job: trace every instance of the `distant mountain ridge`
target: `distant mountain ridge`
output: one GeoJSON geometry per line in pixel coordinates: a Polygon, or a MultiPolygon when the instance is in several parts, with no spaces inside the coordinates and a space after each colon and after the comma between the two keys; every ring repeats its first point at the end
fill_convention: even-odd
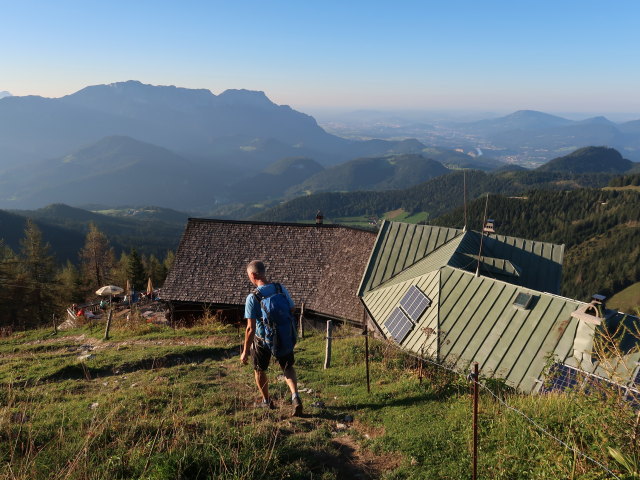
{"type": "Polygon", "coordinates": [[[554,159],[536,169],[543,172],[561,172],[574,174],[587,173],[617,173],[619,174],[627,172],[634,167],[634,163],[629,160],[623,158],[621,154],[616,150],[612,148],[602,147],[586,147],[577,150],[565,156],[554,159]]]}
{"type": "Polygon", "coordinates": [[[383,190],[407,188],[414,185],[451,172],[439,162],[414,154],[402,154],[380,157],[356,159],[323,170],[319,172],[287,191],[287,196],[294,196],[312,193],[330,191],[383,190]]]}
{"type": "Polygon", "coordinates": [[[20,205],[24,208],[34,208],[54,202],[76,205],[98,203],[114,205],[123,204],[146,204],[153,200],[164,207],[207,205],[213,203],[213,196],[210,190],[209,174],[201,167],[164,148],[149,144],[124,136],[111,136],[56,159],[43,161],[8,171],[0,178],[0,206],[20,205]]]}
{"type": "Polygon", "coordinates": [[[515,152],[531,151],[543,153],[560,151],[569,147],[578,148],[593,145],[604,145],[624,151],[631,157],[640,160],[640,120],[617,124],[602,116],[594,117],[579,121],[575,121],[537,111],[521,110],[500,118],[464,123],[456,126],[462,131],[485,139],[497,148],[515,152]]]}

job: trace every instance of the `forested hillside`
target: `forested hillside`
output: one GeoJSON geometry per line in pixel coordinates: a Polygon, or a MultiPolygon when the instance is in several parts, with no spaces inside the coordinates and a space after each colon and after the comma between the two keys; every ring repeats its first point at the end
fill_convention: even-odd
{"type": "MultiPolygon", "coordinates": [[[[319,208],[328,219],[366,215],[375,216],[391,210],[402,209],[413,214],[426,211],[428,218],[433,218],[463,204],[464,192],[463,172],[459,171],[448,175],[436,178],[407,189],[376,192],[370,191],[343,193],[321,193],[298,198],[252,216],[251,220],[270,221],[285,221],[312,220],[319,208]]],[[[584,187],[604,187],[613,176],[604,174],[565,174],[556,172],[508,171],[492,174],[479,171],[466,171],[467,194],[469,199],[474,199],[487,192],[506,195],[519,195],[532,189],[559,190],[574,189],[584,187]]]]}
{"type": "MultiPolygon", "coordinates": [[[[533,191],[523,197],[490,196],[488,201],[487,216],[494,219],[497,233],[536,240],[566,244],[562,292],[566,296],[587,301],[593,293],[599,293],[609,296],[640,280],[640,192],[631,190],[626,191],[591,189],[580,189],[572,191],[533,191]]],[[[486,200],[482,198],[471,203],[468,208],[468,227],[477,230],[481,229],[486,200]]],[[[461,227],[465,221],[462,207],[429,222],[436,225],[461,227]]]]}

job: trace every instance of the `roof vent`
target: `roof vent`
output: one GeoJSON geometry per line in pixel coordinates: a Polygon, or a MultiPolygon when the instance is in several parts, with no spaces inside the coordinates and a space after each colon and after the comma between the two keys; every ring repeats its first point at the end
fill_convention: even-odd
{"type": "Polygon", "coordinates": [[[530,306],[534,297],[532,294],[527,293],[523,292],[519,292],[514,301],[513,306],[521,310],[529,309],[530,306]]]}

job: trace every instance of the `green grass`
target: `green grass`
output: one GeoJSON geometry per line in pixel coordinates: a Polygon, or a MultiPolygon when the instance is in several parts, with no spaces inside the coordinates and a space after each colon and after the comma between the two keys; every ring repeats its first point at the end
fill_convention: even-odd
{"type": "Polygon", "coordinates": [[[638,311],[640,311],[640,282],[638,282],[613,295],[607,302],[607,306],[626,313],[634,314],[638,311]]]}
{"type": "MultiPolygon", "coordinates": [[[[307,416],[290,419],[287,389],[273,366],[269,373],[271,390],[278,408],[272,412],[252,408],[257,395],[250,367],[239,364],[238,349],[242,336],[235,328],[212,324],[188,330],[145,325],[115,328],[111,340],[102,342],[102,330],[79,329],[54,336],[44,329],[0,339],[0,478],[31,479],[174,479],[226,478],[231,479],[320,479],[361,478],[411,479],[455,479],[470,478],[471,405],[467,380],[434,367],[425,368],[422,383],[417,378],[416,360],[379,341],[370,341],[371,393],[367,393],[363,361],[364,339],[358,335],[334,340],[331,369],[324,370],[324,333],[311,331],[297,346],[296,361],[307,416]],[[92,359],[78,360],[81,345],[91,345],[92,359]],[[344,422],[345,414],[353,417],[353,422],[344,422]],[[324,407],[313,407],[314,402],[323,402],[324,407]]],[[[572,478],[609,478],[600,468],[566,450],[484,393],[480,405],[480,478],[572,478]]],[[[635,412],[604,400],[578,396],[521,396],[501,390],[506,399],[560,438],[615,469],[605,447],[610,446],[632,455],[635,412]]],[[[337,336],[355,333],[338,331],[337,336]]]]}

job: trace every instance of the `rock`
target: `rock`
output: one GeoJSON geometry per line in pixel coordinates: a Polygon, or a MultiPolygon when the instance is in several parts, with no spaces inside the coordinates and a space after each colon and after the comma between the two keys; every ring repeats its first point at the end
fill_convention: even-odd
{"type": "Polygon", "coordinates": [[[412,466],[414,466],[418,465],[418,462],[416,458],[415,457],[411,457],[411,461],[410,462],[412,466]]]}
{"type": "Polygon", "coordinates": [[[349,427],[343,423],[337,423],[336,425],[336,429],[339,430],[345,430],[349,427]]]}
{"type": "Polygon", "coordinates": [[[99,405],[99,403],[97,402],[95,402],[91,404],[89,408],[93,410],[97,408],[99,405]]]}
{"type": "Polygon", "coordinates": [[[349,415],[345,415],[343,419],[344,422],[349,423],[353,422],[354,419],[353,416],[349,415]]]}
{"type": "Polygon", "coordinates": [[[325,403],[322,401],[316,401],[311,404],[311,407],[316,408],[323,408],[325,407],[325,403]]]}

